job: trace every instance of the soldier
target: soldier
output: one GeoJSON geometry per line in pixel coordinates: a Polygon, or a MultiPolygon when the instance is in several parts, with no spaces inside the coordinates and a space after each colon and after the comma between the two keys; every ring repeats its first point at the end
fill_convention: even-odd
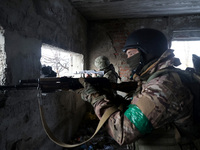
{"type": "Polygon", "coordinates": [[[118,77],[120,80],[120,78],[116,71],[115,70],[114,66],[112,66],[114,65],[110,63],[109,59],[105,56],[100,56],[96,58],[94,63],[96,67],[98,70],[99,71],[104,71],[104,75],[103,77],[107,78],[112,82],[117,83],[118,77]]]}
{"type": "MultiPolygon", "coordinates": [[[[163,33],[154,29],[140,29],[131,33],[128,37],[123,50],[127,55],[127,62],[132,70],[133,77],[133,81],[138,82],[138,86],[133,95],[132,96],[131,104],[123,110],[118,108],[109,118],[105,126],[109,134],[121,145],[127,144],[135,142],[135,149],[140,150],[176,150],[195,149],[195,145],[192,137],[199,136],[198,133],[193,132],[193,135],[188,138],[188,134],[183,134],[183,133],[188,133],[193,131],[192,125],[193,123],[192,119],[193,97],[190,91],[181,81],[178,74],[173,72],[165,72],[158,75],[157,73],[167,68],[174,68],[180,64],[180,60],[174,57],[173,50],[169,49],[167,40],[163,33]],[[179,136],[182,134],[185,136],[183,137],[179,136]]],[[[115,105],[115,101],[110,98],[108,99],[106,95],[101,95],[93,86],[81,79],[79,80],[86,89],[82,92],[82,96],[87,101],[91,103],[98,118],[101,119],[106,110],[115,105]]]]}

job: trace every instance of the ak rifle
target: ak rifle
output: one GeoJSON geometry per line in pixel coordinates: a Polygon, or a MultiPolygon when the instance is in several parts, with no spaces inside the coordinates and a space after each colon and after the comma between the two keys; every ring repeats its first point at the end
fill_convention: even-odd
{"type": "MultiPolygon", "coordinates": [[[[49,93],[54,92],[58,90],[76,90],[84,87],[82,85],[79,81],[79,78],[65,77],[55,78],[57,77],[48,77],[46,78],[33,79],[23,80],[19,80],[19,83],[16,85],[0,86],[0,91],[15,89],[19,90],[24,89],[24,90],[36,88],[42,91],[42,93],[49,93]]],[[[97,77],[99,78],[85,78],[85,81],[100,89],[103,88],[112,88],[112,89],[124,92],[129,92],[132,90],[137,88],[137,83],[135,82],[128,82],[116,83],[110,82],[107,78],[101,77],[97,77]]]]}

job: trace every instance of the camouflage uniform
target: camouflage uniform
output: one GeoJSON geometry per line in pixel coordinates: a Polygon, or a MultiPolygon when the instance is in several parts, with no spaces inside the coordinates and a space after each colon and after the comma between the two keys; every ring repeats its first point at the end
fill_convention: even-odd
{"type": "MultiPolygon", "coordinates": [[[[163,75],[157,77],[147,82],[147,79],[154,73],[165,68],[176,66],[178,63],[176,58],[174,58],[173,50],[167,50],[158,60],[150,63],[143,67],[143,73],[139,76],[135,76],[134,80],[138,82],[138,88],[134,94],[130,105],[123,111],[120,110],[111,115],[106,124],[106,128],[109,134],[121,145],[131,143],[143,138],[144,137],[150,137],[149,139],[156,144],[156,141],[152,141],[151,135],[156,133],[156,129],[165,131],[168,125],[172,124],[180,128],[191,125],[192,107],[192,99],[193,97],[188,88],[185,87],[181,82],[177,81],[176,74],[172,73],[167,73],[163,75]]],[[[91,97],[96,115],[97,115],[100,120],[106,109],[115,105],[110,98],[108,99],[95,93],[91,97]]],[[[157,140],[154,137],[153,140],[157,140]]],[[[173,145],[174,143],[170,143],[173,145]]],[[[177,147],[173,148],[176,149],[177,147]]]]}
{"type": "Polygon", "coordinates": [[[117,73],[116,73],[113,65],[111,63],[107,68],[103,69],[104,73],[104,76],[102,76],[108,79],[112,82],[117,83],[118,77],[119,77],[117,73]]]}
{"type": "Polygon", "coordinates": [[[94,63],[95,65],[95,66],[99,69],[97,70],[104,71],[104,76],[102,76],[108,79],[112,82],[117,83],[118,78],[120,78],[116,71],[115,70],[114,66],[112,65],[114,64],[111,64],[108,58],[104,56],[100,56],[96,58],[94,63]]]}

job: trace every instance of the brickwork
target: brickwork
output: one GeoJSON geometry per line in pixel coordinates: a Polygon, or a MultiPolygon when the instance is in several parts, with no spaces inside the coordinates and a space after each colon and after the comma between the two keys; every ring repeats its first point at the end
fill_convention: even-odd
{"type": "Polygon", "coordinates": [[[147,18],[127,19],[113,20],[98,22],[91,22],[90,25],[89,33],[95,33],[93,34],[89,34],[89,38],[88,41],[90,41],[89,45],[88,45],[90,53],[88,53],[89,55],[89,64],[88,69],[92,69],[94,67],[92,64],[95,57],[102,54],[108,57],[114,65],[115,68],[119,74],[122,79],[122,81],[126,81],[129,80],[131,71],[130,73],[129,67],[126,62],[127,60],[126,56],[122,51],[122,49],[129,34],[135,30],[137,29],[144,28],[152,28],[157,29],[163,32],[166,36],[168,40],[170,45],[171,40],[173,37],[173,31],[176,30],[183,30],[187,27],[185,26],[190,26],[191,29],[197,29],[198,27],[199,22],[197,18],[199,18],[199,16],[191,16],[187,15],[189,16],[179,17],[169,17],[147,18]],[[110,43],[111,47],[106,47],[103,45],[109,45],[110,43]],[[183,23],[183,20],[188,23],[186,24],[183,23]],[[98,39],[96,38],[94,37],[98,37],[98,39]]]}

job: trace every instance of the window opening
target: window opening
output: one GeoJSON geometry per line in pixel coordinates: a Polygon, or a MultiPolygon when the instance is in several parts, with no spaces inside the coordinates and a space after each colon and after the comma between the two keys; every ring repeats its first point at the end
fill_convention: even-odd
{"type": "Polygon", "coordinates": [[[41,50],[41,62],[42,66],[50,66],[54,72],[56,72],[57,76],[56,74],[57,77],[69,76],[73,77],[75,76],[75,72],[79,72],[79,71],[83,70],[83,55],[81,54],[76,53],[68,51],[55,47],[45,44],[43,44],[41,50]]]}
{"type": "Polygon", "coordinates": [[[195,40],[197,41],[172,41],[172,45],[171,48],[175,50],[174,51],[175,56],[179,58],[182,64],[181,64],[179,68],[184,69],[186,69],[188,67],[193,67],[192,56],[192,54],[197,54],[195,55],[200,56],[200,40],[195,40]]]}
{"type": "Polygon", "coordinates": [[[6,79],[6,75],[5,71],[7,67],[6,60],[5,44],[4,30],[3,27],[0,26],[0,85],[5,85],[6,79]]]}
{"type": "Polygon", "coordinates": [[[178,67],[178,68],[185,69],[188,67],[193,67],[192,56],[192,54],[197,54],[195,55],[200,56],[200,30],[178,30],[173,32],[173,36],[171,45],[171,49],[174,49],[174,52],[175,56],[179,58],[182,64],[179,66],[178,67]]]}

